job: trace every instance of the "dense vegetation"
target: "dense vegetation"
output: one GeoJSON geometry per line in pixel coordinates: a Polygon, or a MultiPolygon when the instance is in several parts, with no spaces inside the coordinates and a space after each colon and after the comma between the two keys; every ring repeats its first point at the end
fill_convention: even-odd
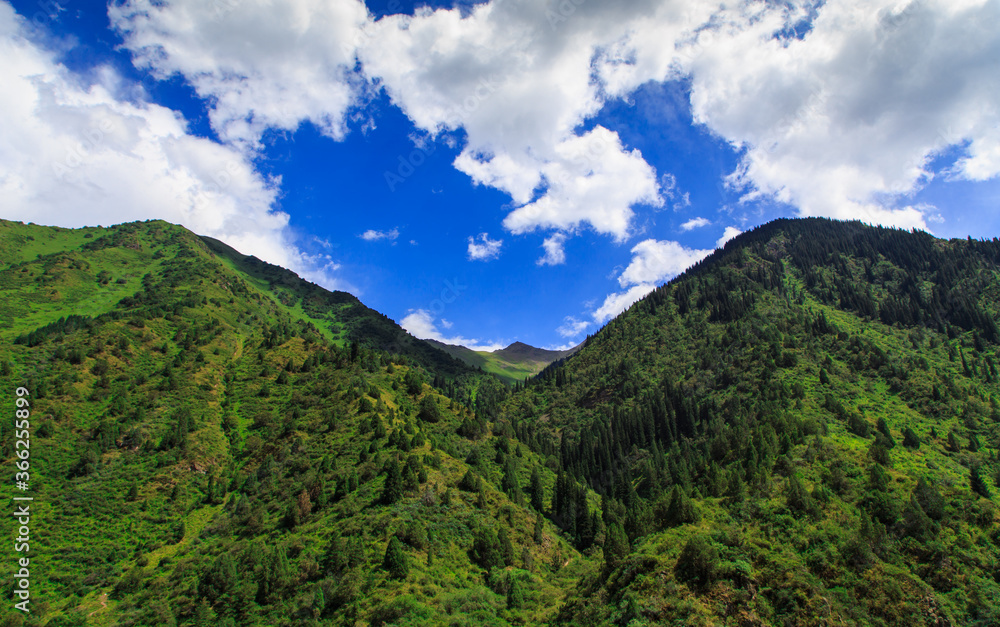
{"type": "MultiPolygon", "coordinates": [[[[543,622],[554,615],[562,595],[589,567],[572,546],[522,498],[510,498],[499,485],[528,483],[531,468],[539,471],[543,489],[556,479],[536,455],[490,424],[509,388],[489,376],[479,375],[410,337],[400,353],[377,350],[377,343],[328,336],[318,323],[349,327],[358,317],[304,311],[290,286],[326,303],[341,301],[360,309],[352,297],[325,293],[250,260],[226,255],[179,227],[156,222],[78,231],[1,223],[3,329],[1,402],[11,408],[16,385],[31,390],[34,517],[31,617],[3,606],[4,624],[278,625],[410,622],[491,625],[543,622]],[[261,284],[261,270],[273,273],[272,280],[261,284]],[[440,372],[421,364],[447,364],[440,372]],[[239,270],[249,263],[258,273],[239,270]]],[[[13,423],[0,423],[0,455],[13,472],[13,423]]],[[[13,519],[5,516],[0,531],[11,539],[13,519]]],[[[11,577],[6,577],[3,595],[11,599],[11,577]]]]}
{"type": "MultiPolygon", "coordinates": [[[[32,489],[37,509],[31,617],[4,609],[6,625],[294,625],[717,624],[990,625],[1000,623],[1000,527],[995,509],[1000,467],[1000,383],[997,372],[1000,241],[942,241],[928,235],[821,220],[776,221],[745,234],[612,321],[575,353],[514,390],[413,338],[348,295],[326,292],[286,272],[159,221],[76,231],[0,222],[0,401],[11,407],[17,384],[32,390],[32,489]]],[[[0,453],[13,469],[11,424],[1,423],[0,453]]],[[[13,522],[5,516],[0,531],[11,538],[13,522]]]]}
{"type": "Polygon", "coordinates": [[[556,456],[559,470],[601,493],[604,536],[580,525],[571,504],[555,519],[583,550],[602,542],[604,570],[584,581],[560,614],[560,622],[589,625],[696,624],[1000,624],[1000,532],[995,507],[1000,431],[997,329],[1000,241],[942,241],[925,234],[821,220],[773,222],[744,235],[610,323],[570,360],[547,370],[535,383],[508,401],[502,414],[520,438],[541,454],[556,456]]]}

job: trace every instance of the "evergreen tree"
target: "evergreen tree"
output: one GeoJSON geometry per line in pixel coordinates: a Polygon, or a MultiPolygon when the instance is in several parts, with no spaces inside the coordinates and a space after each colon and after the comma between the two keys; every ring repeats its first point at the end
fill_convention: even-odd
{"type": "Polygon", "coordinates": [[[695,522],[699,519],[692,500],[679,486],[674,486],[670,496],[669,503],[666,510],[663,523],[668,526],[676,526],[695,522]]]}
{"type": "Polygon", "coordinates": [[[418,418],[426,422],[435,423],[439,422],[441,418],[440,411],[437,404],[432,396],[429,394],[421,400],[420,409],[418,414],[418,418]]]}
{"type": "Polygon", "coordinates": [[[497,534],[491,530],[486,528],[480,528],[475,535],[472,550],[472,560],[485,570],[489,572],[504,565],[504,560],[500,550],[500,544],[497,534]]]}
{"type": "Polygon", "coordinates": [[[409,568],[408,559],[404,551],[403,545],[394,534],[388,542],[383,561],[383,568],[388,572],[390,577],[394,579],[404,579],[408,576],[409,568]]]}
{"type": "Polygon", "coordinates": [[[505,527],[501,527],[498,534],[500,556],[505,566],[513,566],[515,557],[514,548],[505,527]]]}
{"type": "Polygon", "coordinates": [[[979,468],[977,465],[973,465],[970,469],[970,487],[973,492],[984,498],[992,498],[986,481],[981,477],[979,468]]]}
{"type": "Polygon", "coordinates": [[[508,588],[507,595],[507,605],[508,609],[516,610],[522,608],[524,604],[524,593],[519,579],[515,577],[511,577],[508,588]]]}
{"type": "Polygon", "coordinates": [[[399,464],[395,457],[391,457],[386,464],[386,478],[381,499],[384,504],[391,504],[397,502],[402,498],[404,490],[403,479],[399,464]]]}
{"type": "Polygon", "coordinates": [[[617,567],[628,553],[630,548],[628,539],[621,525],[617,522],[608,526],[603,549],[606,569],[611,570],[617,567]]]}
{"type": "Polygon", "coordinates": [[[716,548],[710,541],[699,535],[689,539],[683,548],[676,564],[674,571],[678,579],[684,582],[697,587],[705,587],[714,580],[718,566],[719,556],[716,548]]]}
{"type": "Polygon", "coordinates": [[[948,449],[952,452],[957,453],[961,451],[961,446],[957,437],[954,431],[950,431],[948,435],[948,449]]]}
{"type": "Polygon", "coordinates": [[[934,520],[939,521],[943,519],[945,512],[945,504],[943,498],[936,488],[922,476],[918,481],[913,493],[913,496],[923,511],[929,517],[934,520]]]}
{"type": "Polygon", "coordinates": [[[911,496],[909,503],[904,509],[902,517],[902,527],[905,534],[920,542],[925,542],[931,535],[934,529],[934,524],[921,507],[915,496],[911,496]]]}
{"type": "Polygon", "coordinates": [[[815,501],[806,489],[797,475],[793,474],[789,478],[786,491],[786,504],[793,512],[815,516],[819,515],[819,509],[815,501]]]}
{"type": "Polygon", "coordinates": [[[531,506],[538,512],[544,512],[544,489],[542,484],[541,475],[537,466],[535,467],[532,472],[530,480],[531,502],[531,506]]]}

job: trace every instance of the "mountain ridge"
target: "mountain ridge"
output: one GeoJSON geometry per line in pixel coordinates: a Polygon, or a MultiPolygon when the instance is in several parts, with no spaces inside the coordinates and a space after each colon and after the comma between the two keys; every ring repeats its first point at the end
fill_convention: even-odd
{"type": "Polygon", "coordinates": [[[553,363],[566,358],[573,354],[579,349],[580,345],[567,350],[557,351],[539,348],[517,341],[504,348],[493,351],[475,351],[464,346],[449,344],[435,340],[424,340],[470,366],[494,374],[509,384],[522,383],[526,378],[536,375],[553,363]]]}
{"type": "MultiPolygon", "coordinates": [[[[940,240],[927,234],[817,219],[777,221],[747,232],[614,318],[573,353],[512,388],[433,349],[393,341],[394,327],[348,298],[304,285],[292,274],[231,252],[166,223],[136,223],[103,229],[62,230],[0,222],[0,401],[12,406],[17,386],[31,390],[32,493],[48,541],[32,554],[33,621],[51,625],[313,625],[330,624],[574,625],[745,624],[987,625],[1000,623],[995,565],[1000,559],[1000,371],[996,323],[1000,308],[1000,241],[940,240]]],[[[0,460],[15,461],[10,425],[0,423],[0,460]]],[[[518,356],[533,352],[516,344],[504,349],[518,356]]],[[[12,520],[2,519],[0,533],[13,533],[12,520]]]]}

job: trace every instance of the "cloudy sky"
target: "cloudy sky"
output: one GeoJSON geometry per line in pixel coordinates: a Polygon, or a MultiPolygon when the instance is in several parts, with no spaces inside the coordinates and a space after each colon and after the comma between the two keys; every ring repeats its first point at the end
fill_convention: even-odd
{"type": "Polygon", "coordinates": [[[0,218],[76,227],[160,217],[221,240],[332,289],[348,290],[418,335],[479,347],[496,347],[517,340],[548,348],[575,344],[636,300],[743,231],[780,216],[825,216],[930,231],[942,237],[1000,237],[1000,0],[794,0],[757,2],[670,0],[493,0],[487,3],[333,0],[48,0],[0,2],[0,218]]]}

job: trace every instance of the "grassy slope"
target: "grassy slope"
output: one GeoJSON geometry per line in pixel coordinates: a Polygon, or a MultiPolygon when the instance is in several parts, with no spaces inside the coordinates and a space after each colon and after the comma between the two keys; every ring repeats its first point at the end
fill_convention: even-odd
{"type": "MultiPolygon", "coordinates": [[[[275,291],[208,250],[190,232],[162,223],[129,225],[91,234],[5,224],[6,264],[0,271],[0,299],[13,315],[1,331],[0,360],[5,366],[0,402],[9,407],[16,384],[32,389],[32,486],[38,523],[32,555],[33,624],[192,624],[199,612],[213,623],[231,618],[242,624],[304,624],[317,615],[339,623],[376,624],[393,616],[476,625],[542,621],[590,565],[546,522],[541,544],[531,536],[536,515],[497,489],[501,476],[496,445],[517,452],[518,442],[489,435],[473,442],[455,434],[461,421],[472,417],[472,411],[422,384],[413,394],[410,374],[429,377],[417,360],[363,349],[353,358],[274,297],[275,291]],[[507,529],[515,550],[510,565],[486,574],[469,555],[479,529],[507,529]],[[412,456],[421,461],[427,477],[391,506],[380,503],[386,461],[397,456],[404,464],[412,456]],[[204,580],[222,554],[233,556],[238,573],[225,595],[205,604],[204,580]],[[387,540],[394,532],[405,539],[411,574],[400,582],[380,568],[387,540]],[[483,453],[478,472],[485,478],[482,499],[455,486],[469,469],[464,459],[474,447],[483,453]],[[53,327],[16,346],[10,341],[70,313],[104,314],[74,329],[53,327]],[[352,562],[340,569],[327,558],[334,534],[360,547],[352,562]],[[509,609],[503,595],[513,578],[522,582],[524,604],[509,609]],[[442,418],[431,424],[416,417],[424,398],[434,399],[442,418]],[[283,574],[267,591],[258,587],[271,571],[283,574]],[[387,432],[379,439],[371,428],[376,416],[387,432]],[[410,445],[417,433],[425,442],[410,445]]],[[[522,448],[517,465],[521,484],[541,459],[522,448]]],[[[13,462],[12,433],[3,425],[1,453],[7,467],[13,462]]],[[[481,398],[492,383],[477,383],[481,398]]],[[[551,487],[553,473],[544,469],[544,482],[551,487]]],[[[10,537],[9,516],[0,531],[10,537]]]]}

